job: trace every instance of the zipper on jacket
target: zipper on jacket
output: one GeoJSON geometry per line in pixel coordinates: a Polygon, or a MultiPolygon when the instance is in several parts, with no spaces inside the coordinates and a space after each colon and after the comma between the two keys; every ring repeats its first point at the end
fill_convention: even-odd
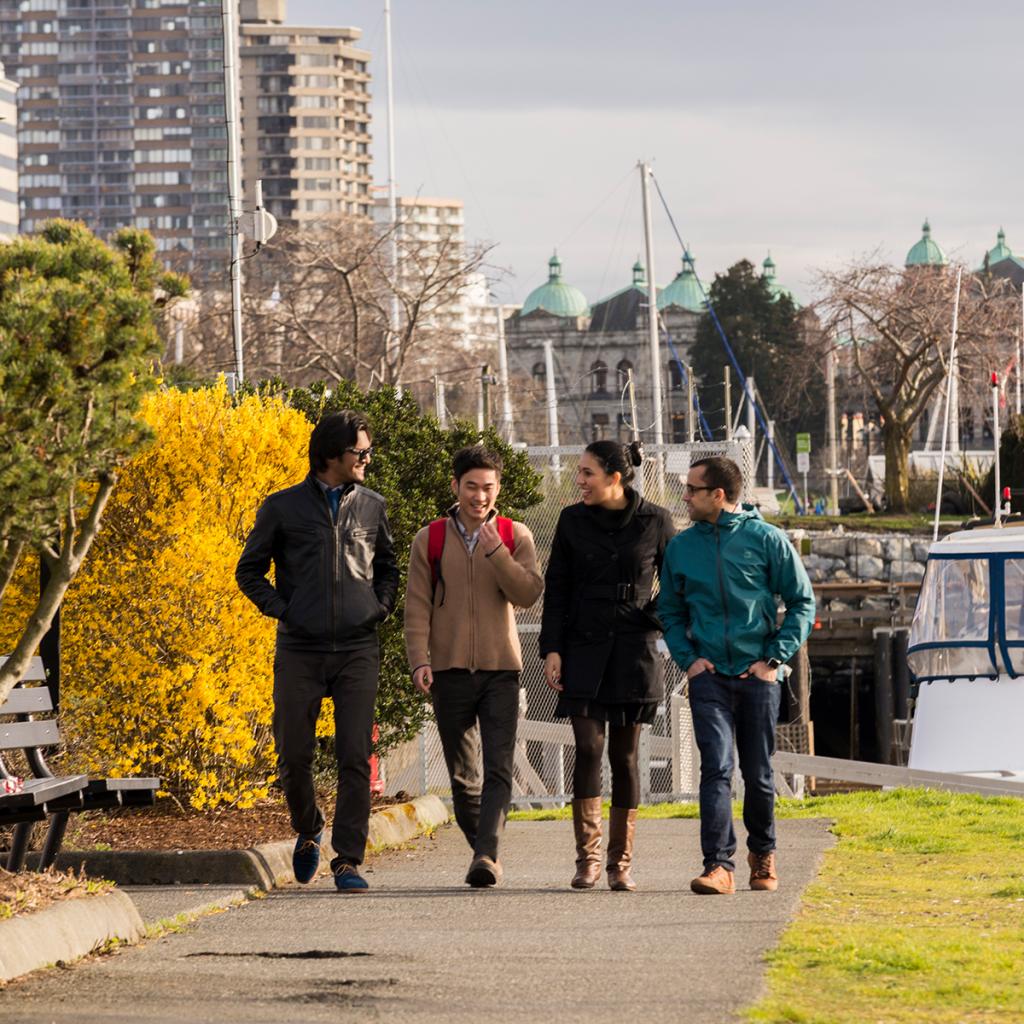
{"type": "MultiPolygon", "coordinates": [[[[477,667],[476,634],[476,613],[474,597],[474,584],[475,580],[474,567],[475,552],[480,545],[479,536],[474,551],[470,553],[463,542],[463,551],[467,554],[469,582],[469,604],[471,639],[470,671],[475,672],[477,667]]],[[[460,542],[463,540],[460,535],[460,542]]]]}
{"type": "Polygon", "coordinates": [[[721,554],[720,533],[718,523],[714,524],[716,544],[716,563],[722,604],[724,625],[724,639],[727,659],[731,669],[732,663],[731,646],[729,640],[729,615],[725,591],[725,586],[721,554]]]}
{"type": "Polygon", "coordinates": [[[343,582],[342,568],[341,564],[343,556],[342,552],[343,546],[339,539],[339,529],[341,521],[341,513],[339,508],[339,515],[337,523],[332,524],[332,575],[331,598],[332,638],[332,647],[337,647],[338,640],[337,631],[337,602],[338,592],[343,582]]]}
{"type": "MultiPolygon", "coordinates": [[[[327,492],[322,492],[324,502],[327,508],[329,524],[331,525],[331,560],[329,570],[330,612],[331,619],[330,628],[332,643],[332,649],[337,646],[336,610],[336,585],[338,577],[337,569],[338,557],[338,544],[337,531],[338,523],[335,522],[327,492]]],[[[341,509],[339,503],[338,522],[341,518],[341,509]]]]}

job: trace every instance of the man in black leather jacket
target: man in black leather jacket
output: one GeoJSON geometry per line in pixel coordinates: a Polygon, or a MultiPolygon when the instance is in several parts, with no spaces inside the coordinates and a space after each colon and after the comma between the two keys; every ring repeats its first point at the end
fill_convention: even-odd
{"type": "Polygon", "coordinates": [[[279,778],[298,837],[293,858],[296,879],[309,882],[316,875],[324,817],[316,801],[312,771],[315,746],[315,726],[323,697],[333,697],[339,782],[332,831],[334,881],[339,891],[358,891],[368,887],[358,870],[365,852],[370,809],[369,762],[380,659],[377,626],[393,611],[400,579],[383,497],[362,485],[372,454],[370,425],[362,414],[348,411],[324,416],[313,430],[309,443],[310,473],[302,483],[270,495],[261,506],[235,572],[240,588],[262,613],[278,620],[274,675],[274,730],[279,778]],[[267,578],[273,562],[275,583],[267,578]]]}

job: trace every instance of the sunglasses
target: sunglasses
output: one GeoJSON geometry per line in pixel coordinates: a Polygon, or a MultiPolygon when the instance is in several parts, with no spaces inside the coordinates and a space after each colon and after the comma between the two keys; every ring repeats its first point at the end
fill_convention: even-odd
{"type": "Polygon", "coordinates": [[[373,453],[373,447],[362,448],[364,449],[348,448],[344,449],[345,452],[353,454],[358,462],[369,461],[373,453]]]}
{"type": "Polygon", "coordinates": [[[699,491],[710,491],[718,488],[707,486],[693,486],[687,483],[683,488],[683,494],[687,494],[691,495],[699,491]]]}

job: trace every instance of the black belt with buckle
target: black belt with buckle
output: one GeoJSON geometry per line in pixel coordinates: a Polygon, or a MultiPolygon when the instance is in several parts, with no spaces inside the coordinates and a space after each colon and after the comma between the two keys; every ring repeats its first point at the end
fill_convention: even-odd
{"type": "Polygon", "coordinates": [[[635,583],[630,582],[626,583],[621,582],[617,584],[591,584],[583,586],[583,596],[588,598],[609,600],[619,603],[628,603],[637,601],[637,589],[635,583]]]}

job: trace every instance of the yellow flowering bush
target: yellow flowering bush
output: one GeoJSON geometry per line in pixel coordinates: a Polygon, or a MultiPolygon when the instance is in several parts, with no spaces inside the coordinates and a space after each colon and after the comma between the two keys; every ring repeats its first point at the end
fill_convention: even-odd
{"type": "Polygon", "coordinates": [[[261,615],[237,588],[233,572],[257,508],[269,493],[299,481],[308,470],[309,420],[277,399],[250,395],[232,402],[222,383],[206,390],[157,392],[145,400],[142,411],[157,440],[126,467],[105,514],[101,532],[67,597],[63,611],[62,729],[68,741],[68,767],[117,775],[160,775],[166,789],[201,809],[226,804],[244,807],[266,794],[273,770],[274,748],[271,730],[274,623],[261,615]]]}

